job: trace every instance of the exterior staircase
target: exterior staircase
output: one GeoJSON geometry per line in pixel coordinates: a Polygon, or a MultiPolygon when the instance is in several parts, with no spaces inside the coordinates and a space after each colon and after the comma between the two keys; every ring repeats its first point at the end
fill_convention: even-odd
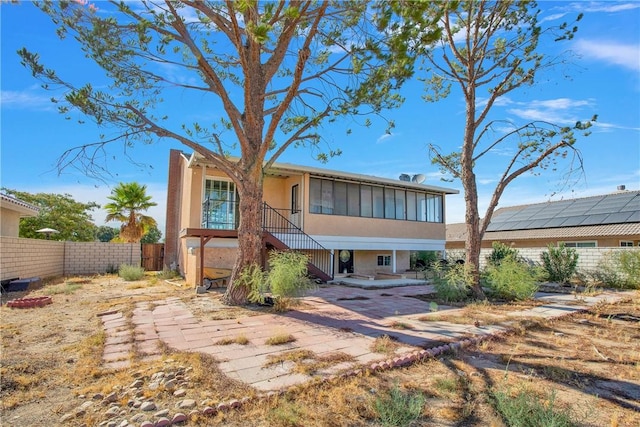
{"type": "Polygon", "coordinates": [[[263,229],[265,236],[265,243],[273,248],[281,250],[289,249],[303,253],[309,256],[308,270],[310,275],[315,277],[325,282],[333,279],[333,254],[304,232],[276,209],[265,203],[263,205],[263,229]]]}

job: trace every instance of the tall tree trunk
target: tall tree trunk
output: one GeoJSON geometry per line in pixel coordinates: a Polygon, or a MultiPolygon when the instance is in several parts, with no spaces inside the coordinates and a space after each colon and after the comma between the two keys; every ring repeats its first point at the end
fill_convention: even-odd
{"type": "Polygon", "coordinates": [[[475,89],[471,86],[467,88],[467,103],[466,120],[464,140],[460,158],[461,180],[463,185],[465,202],[466,239],[465,244],[466,268],[471,269],[472,281],[471,286],[474,296],[479,299],[485,299],[485,295],[480,285],[480,274],[479,267],[481,243],[480,222],[478,206],[478,198],[473,155],[474,151],[475,129],[475,89]]]}
{"type": "Polygon", "coordinates": [[[243,184],[238,186],[240,222],[238,228],[238,251],[235,263],[227,290],[223,298],[223,302],[230,305],[245,305],[248,301],[249,288],[237,280],[244,268],[254,264],[262,266],[262,247],[263,243],[262,220],[263,189],[262,184],[263,176],[260,162],[257,166],[246,172],[240,181],[243,184]]]}

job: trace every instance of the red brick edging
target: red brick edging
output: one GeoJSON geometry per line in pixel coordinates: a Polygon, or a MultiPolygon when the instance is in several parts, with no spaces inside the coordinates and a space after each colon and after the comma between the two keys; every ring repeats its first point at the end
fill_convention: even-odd
{"type": "Polygon", "coordinates": [[[20,298],[7,302],[7,307],[14,308],[25,308],[44,307],[45,305],[52,304],[52,298],[49,296],[41,296],[43,297],[20,298]]]}

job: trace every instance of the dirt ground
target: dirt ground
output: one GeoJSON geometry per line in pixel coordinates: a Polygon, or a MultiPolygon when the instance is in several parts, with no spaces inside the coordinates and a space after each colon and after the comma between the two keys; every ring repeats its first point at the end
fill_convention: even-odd
{"type": "MultiPolygon", "coordinates": [[[[411,426],[502,426],[508,424],[496,408],[497,396],[532,396],[544,407],[567,412],[576,426],[640,426],[640,293],[619,304],[597,306],[586,312],[555,320],[522,319],[507,336],[482,342],[475,346],[407,367],[325,383],[308,385],[269,400],[257,401],[213,417],[193,416],[181,425],[280,426],[383,426],[375,405],[392,389],[421,395],[425,399],[421,415],[411,426]]],[[[120,371],[105,370],[101,365],[103,334],[99,314],[114,310],[131,312],[136,302],[176,296],[188,303],[195,312],[202,309],[202,298],[195,302],[193,289],[178,281],[168,282],[153,276],[138,282],[126,282],[115,276],[59,279],[25,293],[3,294],[0,312],[1,352],[0,367],[0,425],[5,426],[31,426],[62,425],[61,417],[98,393],[108,393],[126,386],[142,375],[176,364],[191,368],[189,394],[197,401],[216,398],[235,398],[252,394],[245,385],[230,380],[217,370],[215,361],[198,355],[177,353],[167,349],[160,360],[134,363],[132,368],[120,371]],[[54,303],[41,308],[19,309],[6,307],[7,298],[50,295],[54,303]]],[[[101,425],[103,408],[90,409],[63,425],[101,425]]],[[[161,391],[145,393],[164,407],[173,409],[180,398],[161,391]]],[[[475,318],[483,310],[488,318],[502,310],[488,304],[473,306],[475,318]]],[[[219,316],[231,317],[245,309],[229,309],[219,316]]]]}

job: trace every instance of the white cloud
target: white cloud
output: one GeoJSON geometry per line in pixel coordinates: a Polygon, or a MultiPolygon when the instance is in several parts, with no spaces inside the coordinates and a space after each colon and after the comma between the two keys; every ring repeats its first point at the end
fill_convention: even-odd
{"type": "Polygon", "coordinates": [[[571,5],[574,10],[584,12],[600,12],[611,13],[622,12],[631,10],[636,9],[640,7],[640,3],[634,2],[621,3],[609,2],[578,2],[576,3],[572,3],[571,5]]]}
{"type": "Polygon", "coordinates": [[[522,119],[533,121],[545,121],[563,124],[572,124],[579,120],[584,120],[584,117],[578,117],[575,112],[583,107],[594,106],[593,100],[575,100],[567,98],[558,98],[549,100],[535,100],[524,103],[518,103],[518,105],[526,106],[526,108],[513,108],[506,110],[510,113],[522,119]]]}
{"type": "Polygon", "coordinates": [[[19,91],[3,90],[0,94],[0,98],[2,102],[2,108],[13,109],[40,110],[54,110],[54,105],[51,101],[51,97],[36,93],[32,90],[19,91]]]}
{"type": "Polygon", "coordinates": [[[377,138],[376,143],[377,144],[381,143],[395,136],[396,136],[396,134],[390,133],[386,133],[377,138]]]}
{"type": "Polygon", "coordinates": [[[580,39],[574,45],[574,49],[585,58],[595,61],[599,61],[607,63],[611,65],[621,66],[634,71],[640,71],[640,44],[624,44],[613,41],[592,40],[580,39]]]}

